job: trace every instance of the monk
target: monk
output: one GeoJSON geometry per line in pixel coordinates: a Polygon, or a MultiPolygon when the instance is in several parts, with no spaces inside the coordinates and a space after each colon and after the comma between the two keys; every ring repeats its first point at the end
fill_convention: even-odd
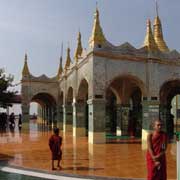
{"type": "Polygon", "coordinates": [[[49,139],[49,146],[51,151],[52,157],[52,170],[56,170],[56,168],[54,166],[54,160],[57,160],[57,167],[60,169],[62,169],[61,165],[60,167],[60,162],[62,158],[62,152],[61,148],[62,144],[62,138],[63,137],[59,136],[59,128],[54,128],[54,133],[49,139]]]}
{"type": "Polygon", "coordinates": [[[147,162],[147,167],[148,175],[147,179],[150,180],[167,180],[166,163],[166,158],[165,154],[167,147],[167,137],[166,133],[162,131],[162,122],[158,119],[153,122],[153,126],[154,130],[152,133],[148,134],[147,141],[148,148],[146,156],[147,162]]]}

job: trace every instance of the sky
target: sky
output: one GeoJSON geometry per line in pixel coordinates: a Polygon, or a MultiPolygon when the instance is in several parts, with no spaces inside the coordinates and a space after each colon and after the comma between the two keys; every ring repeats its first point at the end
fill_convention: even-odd
{"type": "MultiPolygon", "coordinates": [[[[50,77],[55,76],[57,72],[59,64],[59,59],[61,52],[61,47],[62,41],[64,48],[63,55],[65,60],[66,50],[69,42],[71,50],[71,57],[73,57],[77,39],[77,34],[79,30],[81,31],[83,48],[88,48],[88,42],[93,26],[93,18],[97,2],[100,15],[100,20],[103,31],[107,40],[115,45],[119,45],[123,43],[128,42],[137,48],[141,47],[143,43],[146,31],[146,21],[149,17],[153,23],[153,21],[156,14],[155,5],[155,0],[0,0],[0,67],[4,68],[6,72],[14,75],[14,84],[19,83],[21,79],[21,74],[24,61],[24,56],[26,52],[28,56],[28,63],[31,74],[38,76],[45,74],[50,77]]],[[[180,0],[158,0],[159,8],[159,15],[161,19],[163,27],[164,38],[169,48],[178,50],[180,53],[180,21],[180,0]]],[[[20,86],[16,88],[20,91],[20,86]]]]}

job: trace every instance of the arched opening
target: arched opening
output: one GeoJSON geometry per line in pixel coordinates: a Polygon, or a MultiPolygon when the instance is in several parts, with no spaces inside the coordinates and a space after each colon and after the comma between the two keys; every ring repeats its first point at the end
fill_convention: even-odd
{"type": "Polygon", "coordinates": [[[112,134],[135,137],[141,137],[142,127],[142,97],[145,92],[144,84],[137,78],[133,76],[128,75],[124,75],[116,78],[112,80],[108,87],[106,91],[106,103],[107,101],[106,108],[106,132],[112,134]]]}
{"type": "Polygon", "coordinates": [[[32,118],[36,119],[38,112],[38,106],[39,104],[35,102],[31,102],[30,105],[30,111],[29,115],[30,113],[30,118],[31,118],[34,119],[32,118]]]}
{"type": "Polygon", "coordinates": [[[57,122],[57,115],[56,102],[53,96],[49,94],[45,93],[39,93],[37,94],[32,97],[31,102],[34,102],[38,104],[37,107],[37,117],[39,121],[40,122],[45,124],[50,125],[56,126],[57,122]]]}
{"type": "Polygon", "coordinates": [[[173,138],[175,132],[180,130],[179,127],[180,116],[179,114],[180,110],[179,105],[180,85],[180,80],[173,80],[171,81],[165,82],[162,86],[160,90],[160,117],[164,123],[164,130],[167,131],[169,138],[173,138]]]}
{"type": "Polygon", "coordinates": [[[79,128],[85,129],[85,135],[88,136],[88,130],[89,128],[88,129],[89,124],[88,126],[89,121],[88,118],[89,118],[88,114],[89,110],[88,112],[88,106],[87,102],[88,98],[88,82],[84,79],[83,79],[80,84],[78,90],[77,98],[77,102],[76,109],[77,107],[76,114],[76,127],[81,127],[79,128]]]}
{"type": "Polygon", "coordinates": [[[64,124],[64,130],[65,132],[68,131],[72,132],[73,118],[73,105],[72,107],[73,99],[73,88],[71,87],[69,87],[67,92],[66,101],[65,108],[65,112],[64,117],[65,115],[64,121],[65,119],[64,124]]]}

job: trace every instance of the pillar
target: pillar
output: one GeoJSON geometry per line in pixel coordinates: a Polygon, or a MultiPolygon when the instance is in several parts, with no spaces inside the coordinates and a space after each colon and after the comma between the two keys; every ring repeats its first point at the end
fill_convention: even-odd
{"type": "Polygon", "coordinates": [[[29,122],[30,115],[29,114],[30,105],[27,103],[22,103],[21,110],[22,108],[22,118],[23,122],[29,122]]]}
{"type": "Polygon", "coordinates": [[[86,103],[82,102],[80,103],[73,103],[73,136],[76,137],[82,136],[86,136],[86,103]]]}
{"type": "Polygon", "coordinates": [[[117,120],[116,134],[117,136],[121,136],[122,135],[121,122],[121,104],[117,104],[116,106],[117,120]]]}
{"type": "Polygon", "coordinates": [[[147,137],[148,133],[152,130],[152,121],[158,118],[159,118],[159,102],[158,100],[154,100],[148,99],[145,98],[142,103],[143,113],[142,130],[142,149],[146,149],[147,147],[147,137]]]}
{"type": "Polygon", "coordinates": [[[99,143],[105,143],[106,139],[105,135],[105,114],[106,116],[105,109],[105,104],[106,104],[104,99],[90,99],[88,100],[89,112],[89,125],[88,138],[88,142],[92,144],[99,143]]]}

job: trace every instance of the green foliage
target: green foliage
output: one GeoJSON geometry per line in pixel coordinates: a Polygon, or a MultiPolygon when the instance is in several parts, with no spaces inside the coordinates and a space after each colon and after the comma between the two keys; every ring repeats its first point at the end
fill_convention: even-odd
{"type": "Polygon", "coordinates": [[[11,75],[7,75],[4,70],[5,69],[0,69],[0,107],[6,108],[8,106],[12,106],[11,101],[12,103],[12,99],[13,99],[15,94],[17,93],[11,90],[8,89],[12,86],[13,78],[13,76],[11,75]]]}

